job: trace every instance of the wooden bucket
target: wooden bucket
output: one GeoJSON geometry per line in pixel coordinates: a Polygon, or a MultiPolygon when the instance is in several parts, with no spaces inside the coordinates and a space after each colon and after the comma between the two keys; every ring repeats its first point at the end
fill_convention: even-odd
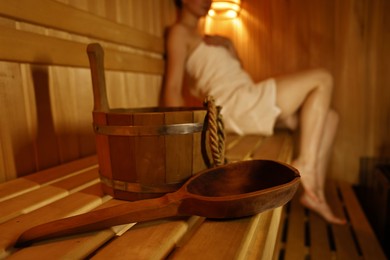
{"type": "Polygon", "coordinates": [[[107,102],[103,63],[103,51],[99,44],[90,44],[88,48],[92,78],[94,97],[93,123],[95,132],[100,175],[103,191],[117,199],[134,200],[144,199],[162,196],[166,193],[175,191],[189,178],[194,174],[207,168],[209,164],[207,148],[208,138],[205,138],[208,132],[204,126],[207,112],[207,108],[160,108],[156,107],[135,109],[110,109],[107,102]]]}
{"type": "Polygon", "coordinates": [[[173,109],[149,108],[136,110],[112,110],[107,113],[103,112],[94,112],[93,116],[101,181],[104,192],[118,199],[135,200],[150,198],[161,196],[168,192],[176,191],[186,180],[194,174],[206,168],[208,158],[205,152],[206,146],[205,142],[204,121],[207,113],[205,109],[173,109]]]}

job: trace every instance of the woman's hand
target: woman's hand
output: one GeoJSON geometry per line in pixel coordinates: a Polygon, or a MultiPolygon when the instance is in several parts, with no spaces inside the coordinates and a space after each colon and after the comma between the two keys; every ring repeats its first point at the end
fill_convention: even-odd
{"type": "Polygon", "coordinates": [[[204,38],[204,42],[209,45],[220,46],[225,47],[231,54],[234,57],[238,60],[240,61],[239,57],[232,41],[228,38],[223,36],[217,35],[205,35],[204,38]]]}
{"type": "Polygon", "coordinates": [[[209,45],[222,46],[228,49],[232,47],[233,45],[230,39],[226,37],[218,35],[205,35],[204,38],[204,42],[209,45]]]}

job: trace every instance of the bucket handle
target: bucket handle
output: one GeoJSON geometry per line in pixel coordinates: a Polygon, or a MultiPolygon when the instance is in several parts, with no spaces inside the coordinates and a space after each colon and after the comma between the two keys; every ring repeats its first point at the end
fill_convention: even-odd
{"type": "MultiPolygon", "coordinates": [[[[100,44],[96,43],[92,43],[87,46],[87,50],[90,66],[92,79],[94,102],[94,111],[98,111],[105,112],[109,111],[109,105],[107,97],[105,76],[104,67],[104,51],[100,44]]],[[[224,155],[225,151],[225,140],[224,127],[221,114],[220,113],[220,107],[215,105],[215,101],[213,97],[210,96],[205,99],[205,105],[208,111],[208,128],[210,132],[209,136],[210,146],[214,166],[224,165],[225,161],[224,155]]]]}
{"type": "Polygon", "coordinates": [[[87,50],[90,66],[92,79],[94,102],[94,111],[109,111],[109,106],[106,91],[106,85],[104,69],[104,53],[103,49],[100,44],[96,43],[92,43],[88,45],[87,50]]]}
{"type": "Polygon", "coordinates": [[[215,105],[215,101],[212,96],[208,96],[204,102],[204,106],[207,107],[207,127],[209,131],[209,140],[212,157],[215,166],[219,166],[225,164],[225,160],[224,156],[225,152],[225,139],[224,126],[221,113],[220,114],[221,107],[215,105]]]}

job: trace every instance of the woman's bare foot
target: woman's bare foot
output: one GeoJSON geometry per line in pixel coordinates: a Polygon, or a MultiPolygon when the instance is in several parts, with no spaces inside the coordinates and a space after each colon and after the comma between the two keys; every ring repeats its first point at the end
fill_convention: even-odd
{"type": "Polygon", "coordinates": [[[299,172],[301,176],[301,183],[304,189],[306,194],[310,197],[313,202],[320,202],[320,200],[319,196],[316,191],[317,191],[315,175],[314,168],[306,167],[301,163],[297,160],[295,160],[292,164],[292,166],[296,168],[299,172]]]}
{"type": "Polygon", "coordinates": [[[342,225],[346,224],[346,220],[342,218],[336,217],[325,200],[322,200],[318,202],[316,202],[312,199],[310,195],[305,192],[304,192],[300,199],[301,204],[311,210],[317,213],[322,217],[328,222],[332,224],[335,224],[342,225]]]}

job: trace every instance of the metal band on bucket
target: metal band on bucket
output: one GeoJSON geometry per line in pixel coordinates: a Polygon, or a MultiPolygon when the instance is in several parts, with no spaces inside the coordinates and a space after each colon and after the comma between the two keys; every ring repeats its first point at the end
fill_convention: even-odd
{"type": "Polygon", "coordinates": [[[166,135],[173,135],[190,134],[203,131],[204,126],[203,121],[199,123],[185,123],[181,124],[159,125],[132,126],[124,126],[102,125],[98,125],[94,124],[94,129],[95,133],[100,134],[118,136],[143,136],[166,135]]]}

